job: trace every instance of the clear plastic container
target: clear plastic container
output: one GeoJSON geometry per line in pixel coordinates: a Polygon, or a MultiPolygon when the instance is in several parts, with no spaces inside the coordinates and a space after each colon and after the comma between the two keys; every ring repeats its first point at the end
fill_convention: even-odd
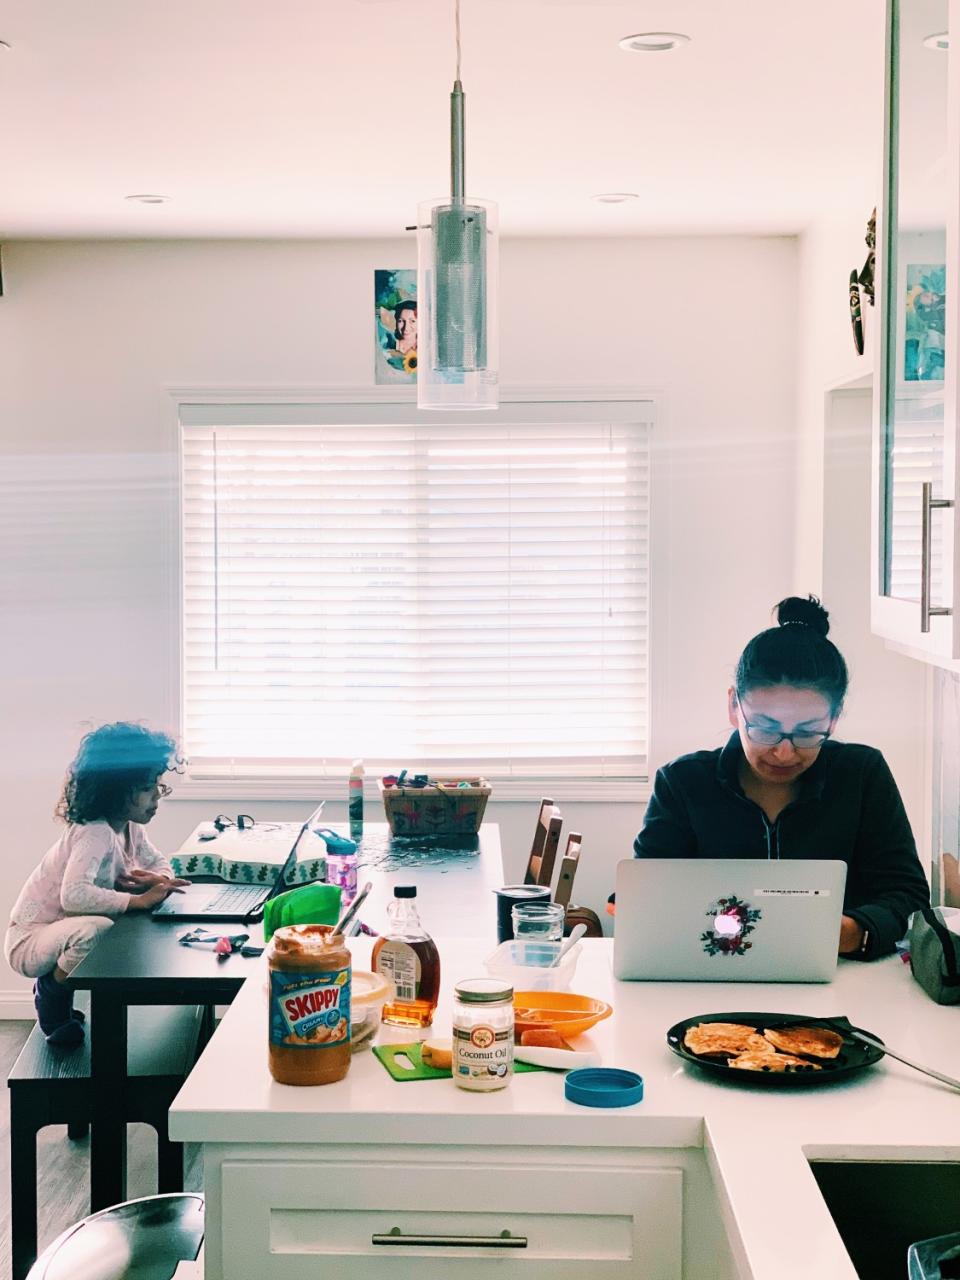
{"type": "Polygon", "coordinates": [[[392,981],[383,975],[368,971],[354,970],[352,976],[351,1029],[351,1048],[355,1050],[369,1043],[380,1026],[382,1008],[387,1001],[395,998],[396,990],[392,981]]]}
{"type": "Polygon", "coordinates": [[[517,990],[569,990],[583,948],[579,941],[564,957],[559,966],[552,966],[562,944],[558,942],[521,940],[513,939],[500,944],[484,963],[488,972],[507,981],[517,990]]]}

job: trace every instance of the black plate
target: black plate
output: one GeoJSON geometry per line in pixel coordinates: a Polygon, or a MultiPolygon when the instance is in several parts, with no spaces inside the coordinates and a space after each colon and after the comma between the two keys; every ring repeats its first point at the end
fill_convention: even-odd
{"type": "Polygon", "coordinates": [[[884,1057],[883,1051],[856,1039],[848,1032],[859,1030],[877,1040],[877,1036],[861,1028],[856,1028],[844,1017],[819,1019],[806,1015],[747,1012],[707,1014],[686,1019],[674,1025],[667,1033],[667,1043],[672,1051],[705,1072],[741,1084],[758,1084],[782,1087],[806,1087],[822,1085],[853,1075],[874,1065],[884,1057]],[[700,1023],[729,1022],[756,1027],[759,1031],[797,1026],[819,1026],[836,1031],[845,1037],[838,1058],[830,1060],[809,1058],[821,1066],[821,1071],[801,1072],[777,1072],[747,1071],[727,1066],[727,1054],[708,1057],[697,1055],[684,1046],[684,1037],[687,1030],[700,1023]]]}

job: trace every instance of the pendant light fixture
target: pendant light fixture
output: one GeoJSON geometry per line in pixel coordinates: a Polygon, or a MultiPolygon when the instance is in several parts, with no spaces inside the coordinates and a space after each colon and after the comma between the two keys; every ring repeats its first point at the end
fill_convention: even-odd
{"type": "Polygon", "coordinates": [[[456,76],[451,96],[451,196],[421,203],[418,208],[418,408],[423,409],[497,409],[499,395],[497,305],[498,249],[496,204],[465,194],[465,98],[461,81],[460,0],[455,0],[456,76]]]}

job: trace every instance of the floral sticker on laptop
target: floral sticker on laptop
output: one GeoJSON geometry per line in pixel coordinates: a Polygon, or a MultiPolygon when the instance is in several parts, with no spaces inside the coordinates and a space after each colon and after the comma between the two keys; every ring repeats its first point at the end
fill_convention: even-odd
{"type": "Polygon", "coordinates": [[[715,901],[705,913],[712,921],[712,927],[703,932],[700,939],[704,952],[710,955],[744,955],[753,945],[747,938],[754,930],[761,917],[761,911],[732,895],[715,901]]]}

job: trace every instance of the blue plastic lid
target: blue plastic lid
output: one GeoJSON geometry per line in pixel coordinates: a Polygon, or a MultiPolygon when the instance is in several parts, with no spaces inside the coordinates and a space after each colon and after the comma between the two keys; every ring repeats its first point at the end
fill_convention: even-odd
{"type": "Polygon", "coordinates": [[[611,1108],[632,1105],[642,1100],[644,1091],[643,1078],[635,1072],[612,1068],[583,1068],[568,1072],[565,1079],[565,1095],[568,1100],[585,1106],[611,1108]]]}

